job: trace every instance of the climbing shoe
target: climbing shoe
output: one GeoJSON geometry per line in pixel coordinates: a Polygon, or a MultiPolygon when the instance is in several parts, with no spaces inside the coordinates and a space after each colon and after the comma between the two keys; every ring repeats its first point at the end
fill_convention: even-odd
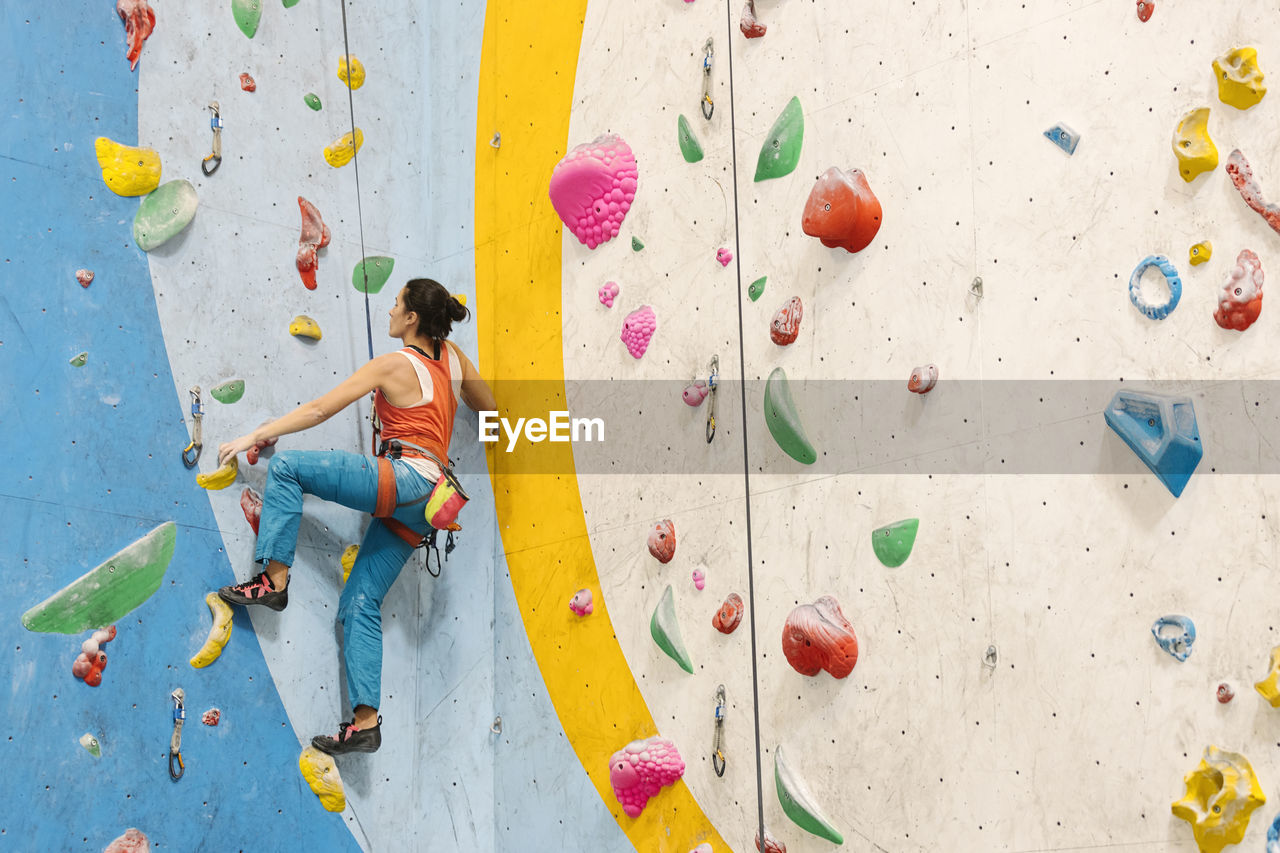
{"type": "Polygon", "coordinates": [[[220,598],[229,603],[240,605],[263,605],[275,611],[282,611],[288,604],[287,584],[283,589],[277,590],[266,573],[262,572],[247,582],[237,585],[221,587],[218,592],[220,598]]]}
{"type": "Polygon", "coordinates": [[[358,729],[353,722],[340,724],[338,735],[334,737],[323,735],[313,737],[311,743],[318,750],[333,755],[355,752],[364,752],[371,753],[377,751],[381,745],[380,725],[382,720],[379,715],[377,725],[367,729],[358,729]]]}

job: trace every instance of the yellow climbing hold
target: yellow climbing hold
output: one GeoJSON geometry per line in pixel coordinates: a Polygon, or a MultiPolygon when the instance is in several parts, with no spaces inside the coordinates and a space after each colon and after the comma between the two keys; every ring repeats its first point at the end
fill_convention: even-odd
{"type": "Polygon", "coordinates": [[[1265,803],[1266,799],[1249,762],[1243,755],[1208,746],[1198,768],[1183,776],[1187,795],[1172,804],[1172,814],[1191,823],[1195,839],[1202,853],[1219,853],[1227,844],[1237,844],[1243,840],[1252,811],[1265,803]]]}
{"type": "Polygon", "coordinates": [[[325,809],[331,812],[342,812],[346,806],[344,787],[334,760],[331,756],[320,751],[314,747],[308,746],[302,750],[298,762],[300,771],[325,809]]]}
{"type": "Polygon", "coordinates": [[[291,322],[289,328],[289,333],[294,336],[306,337],[317,341],[321,339],[322,335],[319,325],[314,319],[306,315],[297,315],[291,322]]]}
{"type": "Polygon", "coordinates": [[[198,485],[208,490],[221,490],[231,485],[236,478],[238,471],[238,457],[233,457],[230,461],[212,473],[198,475],[196,479],[198,485]]]}
{"type": "Polygon", "coordinates": [[[349,85],[352,90],[360,88],[365,80],[365,70],[361,62],[353,55],[349,54],[340,58],[337,76],[347,85],[349,76],[349,85]]]}
{"type": "Polygon", "coordinates": [[[1257,63],[1257,50],[1252,47],[1244,47],[1228,51],[1214,60],[1212,65],[1218,84],[1219,97],[1221,101],[1241,110],[1246,110],[1260,102],[1267,90],[1264,84],[1264,75],[1257,63]]]}
{"type": "Polygon", "coordinates": [[[1269,665],[1269,672],[1264,679],[1255,683],[1255,689],[1274,707],[1280,707],[1280,645],[1271,650],[1269,665]]]}
{"type": "Polygon", "coordinates": [[[1189,254],[1189,261],[1191,265],[1197,266],[1207,262],[1211,258],[1213,249],[1211,241],[1203,241],[1193,245],[1190,249],[1189,254]]]}
{"type": "Polygon", "coordinates": [[[453,296],[458,302],[464,306],[466,306],[467,302],[466,294],[462,293],[453,294],[453,296]]]}
{"type": "Polygon", "coordinates": [[[349,575],[358,555],[360,546],[356,543],[347,547],[344,551],[340,559],[341,565],[343,569],[343,584],[347,582],[349,575]]]}
{"type": "Polygon", "coordinates": [[[1190,182],[1201,173],[1215,169],[1219,159],[1217,148],[1209,136],[1207,126],[1210,110],[1206,106],[1191,111],[1184,115],[1177,126],[1172,141],[1173,150],[1178,161],[1180,174],[1185,182],[1190,182]]]}
{"type": "Polygon", "coordinates": [[[205,596],[205,601],[211,612],[213,619],[212,627],[202,648],[188,661],[193,668],[205,668],[219,657],[230,638],[232,630],[232,612],[230,606],[215,592],[210,592],[205,596]]]}
{"type": "Polygon", "coordinates": [[[159,154],[153,149],[123,145],[105,137],[98,137],[95,141],[95,151],[104,181],[109,189],[121,196],[132,197],[147,195],[159,186],[161,174],[161,163],[159,154]]]}
{"type": "Polygon", "coordinates": [[[352,133],[349,132],[328,146],[324,150],[324,158],[333,167],[340,167],[350,162],[363,143],[363,134],[361,129],[357,127],[354,132],[354,146],[352,142],[352,133]]]}

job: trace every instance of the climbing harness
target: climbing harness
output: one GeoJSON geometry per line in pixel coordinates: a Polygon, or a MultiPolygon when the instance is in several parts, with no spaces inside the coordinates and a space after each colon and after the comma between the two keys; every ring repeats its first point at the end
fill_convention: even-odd
{"type": "Polygon", "coordinates": [[[712,755],[713,766],[718,777],[723,777],[725,770],[726,763],[724,754],[722,750],[723,738],[723,729],[726,701],[725,688],[722,684],[717,687],[716,693],[715,724],[712,755]]]}
{"type": "Polygon", "coordinates": [[[713,355],[710,364],[710,370],[707,385],[709,394],[708,413],[705,432],[706,441],[709,445],[714,437],[716,428],[715,419],[715,405],[717,396],[719,363],[717,355],[713,355]]]}
{"type": "Polygon", "coordinates": [[[705,119],[710,120],[714,112],[714,102],[711,95],[711,75],[714,55],[712,38],[708,38],[704,46],[703,71],[703,84],[701,109],[705,119]]]}
{"type": "Polygon", "coordinates": [[[185,711],[184,704],[185,694],[182,688],[177,688],[170,694],[175,706],[173,711],[174,729],[171,741],[169,757],[169,773],[173,780],[178,780],[184,775],[185,767],[180,753],[181,745],[181,735],[183,723],[185,719],[185,711]],[[175,758],[178,766],[176,773],[174,768],[175,758]]]}
{"type": "Polygon", "coordinates": [[[391,531],[414,549],[425,548],[425,567],[432,577],[439,577],[442,570],[442,561],[437,543],[438,532],[443,529],[446,533],[444,562],[456,547],[454,533],[462,529],[455,521],[442,528],[433,527],[425,536],[416,532],[392,516],[396,509],[420,503],[429,503],[442,484],[457,483],[452,474],[452,462],[443,463],[429,451],[409,442],[398,439],[378,442],[381,427],[375,412],[373,417],[375,454],[378,458],[378,490],[373,516],[378,519],[391,531]],[[395,474],[390,460],[401,458],[405,450],[434,460],[441,470],[441,476],[432,492],[413,501],[397,505],[395,474]],[[436,556],[437,569],[433,572],[430,567],[432,552],[436,556]]]}
{"type": "Polygon", "coordinates": [[[212,112],[210,123],[213,133],[212,152],[204,157],[201,166],[202,171],[205,176],[211,176],[219,167],[222,160],[221,133],[223,123],[220,117],[220,109],[218,101],[210,102],[209,108],[212,112]]]}
{"type": "Polygon", "coordinates": [[[196,466],[200,457],[202,448],[202,420],[203,414],[201,406],[200,386],[196,385],[189,390],[191,397],[191,412],[193,420],[192,440],[182,452],[182,460],[185,466],[189,469],[196,466]],[[194,449],[194,456],[189,455],[194,449]]]}

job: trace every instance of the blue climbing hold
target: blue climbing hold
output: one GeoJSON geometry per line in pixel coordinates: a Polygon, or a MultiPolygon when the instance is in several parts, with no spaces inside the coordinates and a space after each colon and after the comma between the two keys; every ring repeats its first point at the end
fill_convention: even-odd
{"type": "Polygon", "coordinates": [[[1156,620],[1151,629],[1154,638],[1162,649],[1180,662],[1185,662],[1191,654],[1196,637],[1196,630],[1191,618],[1180,615],[1167,615],[1156,620]]]}
{"type": "Polygon", "coordinates": [[[1069,155],[1073,154],[1080,140],[1080,135],[1068,126],[1059,122],[1051,128],[1043,132],[1043,135],[1069,155]]]}
{"type": "Polygon", "coordinates": [[[1193,404],[1190,398],[1131,391],[1118,391],[1104,412],[1105,421],[1143,461],[1175,497],[1179,497],[1203,455],[1193,404]]]}
{"type": "Polygon", "coordinates": [[[1139,311],[1152,320],[1163,320],[1178,306],[1182,291],[1182,285],[1180,277],[1172,262],[1165,255],[1153,255],[1145,257],[1134,270],[1129,281],[1129,295],[1132,303],[1139,311]],[[1163,275],[1169,288],[1170,295],[1167,301],[1157,306],[1147,302],[1141,292],[1140,281],[1145,271],[1152,266],[1157,267],[1163,275]]]}
{"type": "Polygon", "coordinates": [[[1280,853],[1280,813],[1275,818],[1267,831],[1265,853],[1280,853]]]}

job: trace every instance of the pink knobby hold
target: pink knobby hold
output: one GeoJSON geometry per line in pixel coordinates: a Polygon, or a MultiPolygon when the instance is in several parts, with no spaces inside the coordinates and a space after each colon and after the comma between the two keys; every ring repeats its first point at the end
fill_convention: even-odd
{"type": "Polygon", "coordinates": [[[209,726],[217,726],[220,721],[220,710],[216,708],[212,708],[202,714],[202,724],[209,726]]]}
{"type": "Polygon", "coordinates": [[[136,828],[129,828],[125,833],[115,839],[104,849],[102,853],[150,853],[150,845],[149,840],[145,834],[136,828]]]}
{"type": "Polygon", "coordinates": [[[707,383],[701,380],[695,380],[690,385],[686,386],[682,393],[682,398],[685,403],[692,407],[698,407],[710,393],[707,383]]]}
{"type": "Polygon", "coordinates": [[[242,90],[251,93],[256,91],[256,82],[253,77],[246,72],[242,72],[239,76],[239,79],[242,90]]]}
{"type": "Polygon", "coordinates": [[[107,656],[100,648],[115,638],[117,634],[116,626],[112,625],[107,628],[96,630],[89,639],[83,641],[80,653],[73,663],[72,670],[73,676],[84,681],[91,686],[98,686],[101,682],[101,674],[107,663],[107,656]]]}
{"type": "Polygon", "coordinates": [[[593,596],[589,589],[584,588],[577,591],[569,603],[570,609],[578,615],[583,616],[590,615],[593,611],[593,596]]]}
{"type": "Polygon", "coordinates": [[[87,288],[91,283],[95,276],[93,271],[86,269],[80,269],[76,271],[75,276],[77,280],[82,287],[87,288]]]}
{"type": "Polygon", "coordinates": [[[599,301],[607,307],[612,308],[616,297],[619,292],[619,287],[616,282],[610,281],[600,287],[598,293],[599,301]]]}
{"type": "Polygon", "coordinates": [[[705,574],[702,569],[694,569],[692,573],[692,579],[696,589],[700,591],[705,588],[705,574]]]}
{"type": "Polygon", "coordinates": [[[638,183],[638,168],[632,151],[625,141],[614,134],[607,134],[573,148],[554,168],[549,187],[549,194],[554,208],[566,227],[583,243],[592,249],[616,236],[635,196],[638,183]]]}
{"type": "Polygon", "coordinates": [[[296,263],[297,268],[307,289],[312,290],[317,289],[316,274],[318,267],[318,250],[328,245],[331,238],[330,229],[323,221],[318,209],[310,202],[299,195],[298,200],[301,216],[301,228],[296,263]]]}
{"type": "Polygon", "coordinates": [[[803,314],[802,300],[798,297],[791,297],[777,312],[771,321],[770,332],[771,340],[776,344],[782,346],[790,345],[797,339],[800,324],[803,314]]]}
{"type": "Polygon", "coordinates": [[[723,267],[727,267],[729,263],[733,260],[733,255],[727,249],[722,247],[717,250],[716,255],[716,259],[723,267]]]}
{"type": "Polygon", "coordinates": [[[1241,331],[1248,329],[1259,317],[1262,307],[1264,274],[1258,256],[1250,250],[1244,249],[1239,253],[1234,266],[1223,285],[1214,319],[1221,328],[1241,331]]]}
{"type": "Polygon", "coordinates": [[[256,535],[258,534],[263,503],[261,496],[250,487],[245,487],[240,498],[240,505],[247,521],[256,535]]]}
{"type": "Polygon", "coordinates": [[[733,633],[740,623],[743,615],[745,605],[741,596],[736,593],[730,593],[713,618],[713,626],[719,631],[727,635],[733,633]]]}
{"type": "Polygon", "coordinates": [[[637,359],[641,358],[645,353],[656,328],[656,316],[651,307],[644,305],[628,314],[624,321],[620,337],[633,357],[637,359]]]}
{"type": "Polygon", "coordinates": [[[914,393],[924,395],[934,388],[937,382],[939,374],[938,367],[934,363],[914,368],[908,382],[908,390],[914,393]]]}
{"type": "Polygon", "coordinates": [[[131,62],[131,71],[135,70],[144,43],[155,28],[156,17],[146,0],[117,0],[116,11],[125,25],[128,48],[126,58],[131,62]]]}
{"type": "Polygon", "coordinates": [[[750,39],[763,37],[768,27],[759,23],[756,16],[755,0],[746,0],[740,20],[740,29],[746,38],[750,39]]]}
{"type": "Polygon", "coordinates": [[[650,798],[659,793],[662,788],[679,780],[684,773],[685,765],[673,742],[656,735],[646,739],[633,741],[610,757],[610,778],[616,798],[630,817],[639,816],[650,798]]]}
{"type": "Polygon", "coordinates": [[[1149,21],[1153,13],[1155,4],[1155,0],[1137,0],[1137,15],[1140,21],[1145,22],[1149,21]]]}
{"type": "Polygon", "coordinates": [[[650,531],[647,542],[649,552],[662,563],[666,564],[673,558],[676,547],[676,536],[673,523],[669,518],[656,523],[650,531]]]}
{"type": "Polygon", "coordinates": [[[844,616],[836,599],[828,595],[819,598],[815,603],[798,606],[787,617],[782,634],[783,651],[790,665],[802,675],[814,676],[824,669],[834,678],[841,679],[847,677],[855,666],[858,658],[858,646],[853,627],[844,616]]]}

